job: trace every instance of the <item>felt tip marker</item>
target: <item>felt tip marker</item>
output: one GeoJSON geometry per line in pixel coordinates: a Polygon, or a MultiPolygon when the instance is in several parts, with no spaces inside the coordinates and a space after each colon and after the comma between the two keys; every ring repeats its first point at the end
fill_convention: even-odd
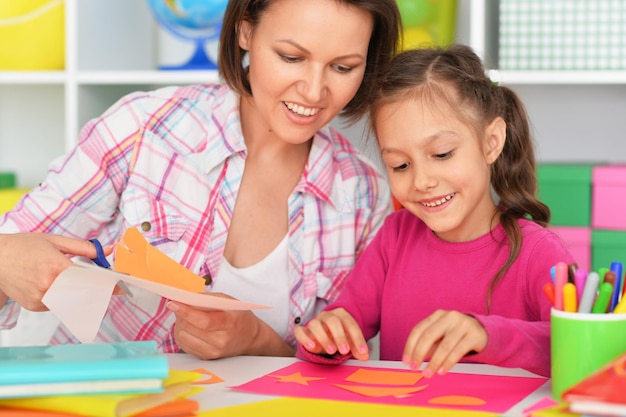
{"type": "Polygon", "coordinates": [[[582,295],[579,302],[578,311],[580,313],[591,313],[593,305],[595,300],[598,287],[599,280],[599,276],[597,272],[590,272],[586,280],[582,295]]]}
{"type": "Polygon", "coordinates": [[[564,285],[563,289],[563,293],[564,311],[567,312],[576,312],[577,309],[576,287],[573,282],[569,282],[564,285]]]}
{"type": "Polygon", "coordinates": [[[583,293],[585,284],[588,276],[587,272],[584,269],[580,268],[575,271],[574,278],[574,282],[576,289],[576,291],[577,299],[579,303],[582,298],[583,293]]]}
{"type": "Polygon", "coordinates": [[[555,299],[555,290],[554,283],[550,282],[546,282],[543,286],[542,289],[545,295],[546,295],[550,302],[553,307],[554,307],[555,299]]]}
{"type": "Polygon", "coordinates": [[[563,290],[564,285],[568,282],[568,265],[563,262],[557,262],[555,270],[555,300],[554,307],[558,310],[562,311],[564,307],[563,290]]]}
{"type": "Polygon", "coordinates": [[[618,314],[622,314],[626,313],[626,298],[622,298],[613,311],[613,313],[618,314]]]}
{"type": "Polygon", "coordinates": [[[621,297],[622,281],[622,272],[623,266],[621,262],[612,262],[610,268],[614,272],[616,277],[613,291],[609,309],[610,311],[614,310],[619,302],[621,297]]]}
{"type": "Polygon", "coordinates": [[[613,286],[607,282],[603,282],[600,287],[596,300],[592,308],[592,313],[597,314],[606,313],[608,308],[613,289],[613,286]]]}

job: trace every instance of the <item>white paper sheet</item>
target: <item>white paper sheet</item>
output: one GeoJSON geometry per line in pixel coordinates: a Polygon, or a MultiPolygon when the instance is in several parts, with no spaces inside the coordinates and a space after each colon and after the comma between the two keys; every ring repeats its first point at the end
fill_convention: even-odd
{"type": "Polygon", "coordinates": [[[107,309],[115,286],[121,281],[146,290],[171,300],[192,306],[201,310],[246,310],[272,308],[268,306],[215,296],[208,293],[194,293],[120,273],[80,261],[75,261],[76,265],[68,268],[57,277],[41,300],[55,316],[83,343],[93,343],[107,309]]]}

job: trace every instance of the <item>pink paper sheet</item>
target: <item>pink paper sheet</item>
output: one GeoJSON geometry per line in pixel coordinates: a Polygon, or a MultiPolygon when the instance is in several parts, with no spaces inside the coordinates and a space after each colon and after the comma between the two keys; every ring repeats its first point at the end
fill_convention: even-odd
{"type": "Polygon", "coordinates": [[[275,396],[283,396],[398,405],[481,411],[496,413],[504,413],[545,383],[548,379],[540,377],[525,377],[452,373],[441,376],[437,375],[429,379],[418,377],[416,383],[409,385],[399,385],[388,376],[391,371],[398,374],[398,381],[407,381],[406,374],[421,374],[417,371],[345,365],[333,366],[314,364],[300,361],[241,385],[231,388],[242,391],[275,396]],[[381,372],[385,377],[385,385],[375,384],[373,379],[361,379],[362,382],[355,382],[354,374],[362,373],[363,369],[372,373],[381,372]]]}

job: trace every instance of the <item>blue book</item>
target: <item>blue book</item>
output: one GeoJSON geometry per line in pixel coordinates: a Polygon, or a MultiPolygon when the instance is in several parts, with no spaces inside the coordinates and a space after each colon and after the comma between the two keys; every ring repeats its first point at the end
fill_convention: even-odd
{"type": "Polygon", "coordinates": [[[36,346],[0,347],[0,398],[11,398],[27,396],[54,395],[84,393],[137,392],[155,392],[163,390],[162,381],[168,376],[169,368],[166,356],[159,352],[155,341],[131,341],[129,342],[36,346]]]}

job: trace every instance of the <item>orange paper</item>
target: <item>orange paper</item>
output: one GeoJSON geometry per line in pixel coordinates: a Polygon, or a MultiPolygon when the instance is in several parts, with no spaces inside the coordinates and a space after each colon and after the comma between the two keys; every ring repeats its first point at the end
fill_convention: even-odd
{"type": "Polygon", "coordinates": [[[376,370],[360,368],[344,380],[349,382],[387,385],[413,385],[420,381],[423,377],[422,372],[408,373],[402,373],[392,370],[387,371],[385,370],[376,370]]]}
{"type": "Polygon", "coordinates": [[[137,228],[129,228],[125,233],[120,243],[116,247],[115,252],[114,269],[119,272],[128,274],[132,276],[187,291],[198,293],[204,292],[205,280],[192,272],[157,249],[150,245],[137,228]]]}
{"type": "Polygon", "coordinates": [[[132,417],[182,417],[195,414],[199,409],[199,405],[197,401],[186,398],[179,398],[174,400],[157,406],[139,413],[132,417]]]}

